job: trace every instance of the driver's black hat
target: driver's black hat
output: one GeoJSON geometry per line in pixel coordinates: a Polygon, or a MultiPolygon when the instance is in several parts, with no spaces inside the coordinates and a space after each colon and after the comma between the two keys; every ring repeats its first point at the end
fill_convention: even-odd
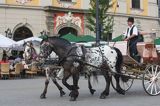
{"type": "Polygon", "coordinates": [[[129,17],[127,21],[127,22],[131,22],[134,23],[134,18],[133,17],[129,17]]]}

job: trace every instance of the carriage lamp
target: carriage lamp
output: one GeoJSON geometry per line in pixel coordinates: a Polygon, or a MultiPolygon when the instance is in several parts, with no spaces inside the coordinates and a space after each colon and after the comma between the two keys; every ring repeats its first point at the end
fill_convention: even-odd
{"type": "Polygon", "coordinates": [[[11,29],[9,28],[4,32],[6,33],[6,37],[11,38],[12,38],[12,36],[11,29]]]}

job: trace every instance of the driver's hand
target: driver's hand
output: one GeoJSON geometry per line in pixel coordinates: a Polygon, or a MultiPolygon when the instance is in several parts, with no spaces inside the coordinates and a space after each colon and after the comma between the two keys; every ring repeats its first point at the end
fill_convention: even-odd
{"type": "Polygon", "coordinates": [[[125,41],[129,41],[129,39],[127,38],[125,39],[123,40],[125,41]]]}

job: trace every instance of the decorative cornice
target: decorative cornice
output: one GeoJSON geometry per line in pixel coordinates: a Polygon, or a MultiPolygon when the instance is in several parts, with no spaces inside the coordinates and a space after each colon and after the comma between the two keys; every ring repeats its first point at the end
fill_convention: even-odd
{"type": "Polygon", "coordinates": [[[43,8],[45,9],[44,10],[48,12],[52,11],[63,12],[67,12],[80,13],[88,13],[89,11],[85,9],[79,9],[69,8],[65,8],[52,6],[47,6],[43,8]]]}
{"type": "MultiPolygon", "coordinates": [[[[77,9],[67,8],[63,8],[51,6],[47,6],[43,8],[45,9],[44,10],[48,12],[56,11],[59,12],[72,12],[75,13],[73,12],[78,13],[90,14],[89,11],[90,10],[84,9],[77,9]]],[[[114,16],[118,16],[123,17],[121,16],[126,17],[127,17],[131,16],[136,18],[149,19],[159,20],[159,18],[158,17],[148,16],[137,15],[131,14],[118,13],[108,12],[107,14],[113,15],[114,16]]]]}
{"type": "Polygon", "coordinates": [[[151,16],[147,16],[139,15],[130,14],[116,13],[117,14],[113,13],[107,13],[112,15],[115,16],[119,17],[117,16],[122,17],[133,17],[137,18],[144,19],[156,20],[160,20],[160,18],[151,16]]]}

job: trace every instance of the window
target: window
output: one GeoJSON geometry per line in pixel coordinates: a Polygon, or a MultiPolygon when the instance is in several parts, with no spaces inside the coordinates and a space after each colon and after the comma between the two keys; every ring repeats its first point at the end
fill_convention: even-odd
{"type": "Polygon", "coordinates": [[[140,0],[132,0],[132,8],[139,9],[140,9],[140,0]]]}

